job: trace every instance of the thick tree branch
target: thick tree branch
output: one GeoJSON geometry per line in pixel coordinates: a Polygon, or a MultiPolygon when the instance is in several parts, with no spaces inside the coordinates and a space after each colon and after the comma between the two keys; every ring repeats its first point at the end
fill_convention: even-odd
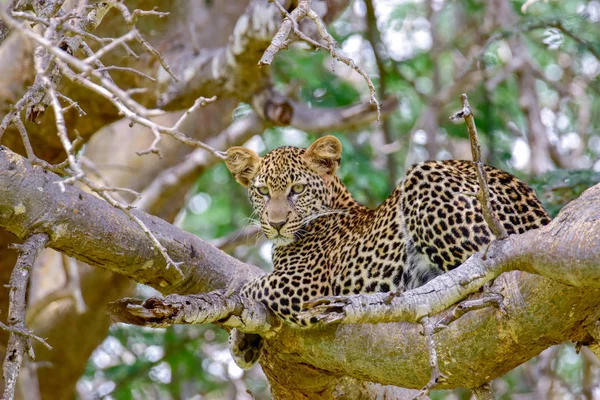
{"type": "Polygon", "coordinates": [[[115,209],[105,202],[74,187],[66,186],[64,194],[58,186],[59,177],[38,167],[32,166],[25,159],[5,148],[0,147],[0,207],[0,226],[20,237],[25,237],[34,232],[46,232],[50,237],[50,247],[92,265],[102,267],[150,285],[165,293],[179,293],[202,292],[226,288],[233,278],[242,276],[247,278],[262,273],[258,268],[240,262],[194,236],[180,230],[160,219],[135,210],[131,212],[140,219],[161,242],[175,261],[181,262],[182,277],[174,270],[165,270],[165,259],[156,251],[142,230],[123,213],[115,209]]]}

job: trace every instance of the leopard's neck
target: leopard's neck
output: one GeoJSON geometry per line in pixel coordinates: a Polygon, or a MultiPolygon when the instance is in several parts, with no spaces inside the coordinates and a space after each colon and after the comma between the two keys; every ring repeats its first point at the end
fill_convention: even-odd
{"type": "Polygon", "coordinates": [[[364,212],[369,211],[369,209],[355,201],[351,194],[343,183],[339,177],[335,176],[329,181],[330,188],[329,188],[332,198],[331,208],[337,210],[343,210],[364,212]]]}

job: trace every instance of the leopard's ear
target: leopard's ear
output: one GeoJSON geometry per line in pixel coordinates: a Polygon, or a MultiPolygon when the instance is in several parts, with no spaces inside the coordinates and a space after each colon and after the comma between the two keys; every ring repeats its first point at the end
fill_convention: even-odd
{"type": "Polygon", "coordinates": [[[320,175],[334,175],[339,166],[342,152],[342,144],[336,137],[329,135],[317,139],[305,152],[304,157],[310,168],[312,169],[320,175]]]}
{"type": "Polygon", "coordinates": [[[258,171],[261,159],[254,151],[241,147],[231,147],[226,151],[227,157],[225,160],[226,165],[236,180],[243,186],[248,187],[252,179],[254,178],[258,171]]]}

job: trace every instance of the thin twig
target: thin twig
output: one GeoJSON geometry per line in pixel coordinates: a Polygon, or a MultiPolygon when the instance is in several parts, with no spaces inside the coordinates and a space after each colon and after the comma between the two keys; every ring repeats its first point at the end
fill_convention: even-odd
{"type": "Polygon", "coordinates": [[[113,3],[113,6],[120,11],[132,32],[136,32],[135,39],[144,47],[147,52],[156,57],[163,68],[177,83],[179,80],[174,74],[171,69],[162,56],[154,47],[149,44],[137,30],[135,24],[139,16],[157,16],[161,18],[169,15],[169,13],[163,12],[159,12],[155,10],[141,10],[137,9],[131,12],[128,9],[123,3],[113,3]]]}
{"type": "MultiPolygon", "coordinates": [[[[186,181],[192,180],[200,174],[203,169],[207,169],[219,160],[211,156],[205,151],[201,149],[197,149],[192,152],[180,163],[162,171],[144,190],[140,199],[134,203],[137,209],[152,213],[155,207],[171,195],[186,181]]],[[[223,131],[209,140],[208,144],[214,147],[221,148],[225,148],[236,143],[242,143],[249,139],[253,136],[261,133],[264,129],[264,120],[260,118],[254,113],[250,113],[249,115],[234,121],[223,131]]]]}
{"type": "Polygon", "coordinates": [[[13,119],[13,123],[16,127],[21,137],[28,159],[34,160],[36,157],[31,144],[25,127],[20,117],[18,116],[13,119]]]}
{"type": "Polygon", "coordinates": [[[26,328],[22,328],[15,326],[10,326],[0,322],[0,329],[1,329],[7,332],[10,332],[23,337],[36,340],[49,350],[52,350],[53,348],[45,339],[38,336],[34,334],[26,328]]]}
{"type": "Polygon", "coordinates": [[[76,108],[74,109],[78,110],[79,116],[83,116],[87,114],[85,112],[79,105],[79,104],[67,96],[59,92],[57,92],[58,97],[68,102],[69,104],[68,106],[62,109],[63,113],[67,111],[71,108],[76,108]]]}
{"type": "Polygon", "coordinates": [[[124,35],[105,46],[101,48],[92,55],[83,60],[84,63],[89,64],[93,64],[94,61],[99,60],[102,56],[106,54],[118,46],[137,37],[138,33],[136,29],[128,32],[124,35]]]}
{"type": "Polygon", "coordinates": [[[156,79],[149,75],[143,72],[136,69],[130,67],[112,66],[108,66],[104,67],[98,68],[94,71],[98,72],[114,70],[130,72],[141,76],[151,81],[152,82],[156,82],[156,79]]]}
{"type": "Polygon", "coordinates": [[[451,116],[450,119],[455,122],[461,119],[465,120],[470,139],[473,162],[475,166],[479,185],[479,189],[476,196],[482,208],[483,217],[494,235],[499,240],[505,239],[508,235],[506,230],[496,217],[491,207],[489,187],[487,183],[487,178],[483,163],[481,159],[481,152],[478,140],[477,132],[472,111],[468,102],[467,94],[463,94],[460,96],[462,104],[462,109],[451,116]]]}
{"type": "Polygon", "coordinates": [[[457,305],[452,312],[447,314],[441,319],[435,323],[434,332],[438,332],[446,328],[451,323],[455,321],[468,312],[493,306],[505,313],[502,303],[504,299],[502,295],[495,293],[489,293],[484,297],[471,300],[466,300],[457,305]]]}
{"type": "Polygon", "coordinates": [[[1,327],[11,331],[6,351],[3,367],[3,375],[5,383],[3,400],[13,400],[17,380],[23,360],[23,356],[26,350],[30,358],[34,358],[33,349],[31,343],[32,334],[27,329],[25,325],[26,305],[26,293],[32,268],[37,257],[49,241],[49,236],[44,233],[31,235],[22,245],[15,245],[20,254],[11,275],[9,286],[9,301],[8,324],[1,327]]]}
{"type": "Polygon", "coordinates": [[[423,333],[425,337],[429,355],[429,365],[431,369],[431,377],[427,384],[422,388],[417,397],[419,399],[425,399],[429,393],[444,377],[441,373],[439,367],[435,342],[433,335],[434,335],[434,327],[429,317],[423,317],[421,320],[421,324],[423,328],[423,333]]]}
{"type": "MultiPolygon", "coordinates": [[[[67,154],[69,166],[75,175],[61,184],[76,180],[84,175],[84,174],[80,167],[74,151],[73,145],[69,139],[68,135],[62,107],[58,99],[57,93],[50,79],[46,74],[44,69],[40,62],[40,58],[36,57],[35,63],[35,67],[39,78],[46,90],[46,92],[50,98],[50,103],[53,107],[58,136],[67,154]]],[[[65,186],[61,186],[63,191],[65,186]]]]}
{"type": "Polygon", "coordinates": [[[114,207],[120,210],[124,213],[141,228],[151,242],[165,260],[168,268],[172,267],[183,277],[183,273],[179,267],[183,263],[172,260],[166,249],[144,223],[141,219],[131,213],[131,207],[123,204],[116,200],[106,193],[107,189],[96,185],[95,183],[84,176],[83,176],[77,180],[80,180],[92,190],[114,207]]]}

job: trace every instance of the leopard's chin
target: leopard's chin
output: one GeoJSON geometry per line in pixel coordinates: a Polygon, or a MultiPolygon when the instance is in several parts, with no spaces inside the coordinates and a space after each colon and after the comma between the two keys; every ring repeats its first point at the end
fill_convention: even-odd
{"type": "Polygon", "coordinates": [[[276,247],[285,246],[289,245],[295,241],[295,239],[292,235],[292,237],[288,237],[280,234],[277,235],[269,238],[272,242],[275,248],[276,247]]]}

